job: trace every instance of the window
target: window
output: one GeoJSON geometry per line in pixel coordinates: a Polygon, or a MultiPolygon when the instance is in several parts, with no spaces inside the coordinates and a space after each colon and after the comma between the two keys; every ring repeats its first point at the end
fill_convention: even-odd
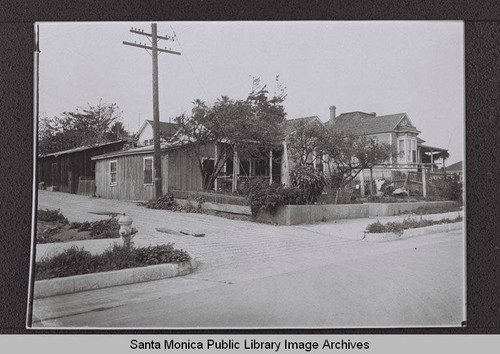
{"type": "Polygon", "coordinates": [[[418,162],[417,161],[417,144],[416,140],[411,140],[411,161],[414,163],[418,162]]]}
{"type": "Polygon", "coordinates": [[[117,183],[117,161],[110,161],[110,182],[112,185],[116,185],[117,183]]]}
{"type": "Polygon", "coordinates": [[[406,137],[398,139],[398,150],[399,162],[417,163],[417,142],[415,137],[406,137]]]}
{"type": "Polygon", "coordinates": [[[152,184],[153,182],[153,159],[151,158],[144,158],[144,184],[152,184]]]}
{"type": "Polygon", "coordinates": [[[402,138],[401,140],[398,140],[398,150],[399,158],[400,160],[404,160],[405,152],[405,142],[402,138]]]}

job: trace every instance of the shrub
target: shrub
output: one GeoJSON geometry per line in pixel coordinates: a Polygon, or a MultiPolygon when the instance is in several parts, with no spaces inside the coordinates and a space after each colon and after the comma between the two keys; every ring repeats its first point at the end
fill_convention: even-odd
{"type": "Polygon", "coordinates": [[[35,279],[37,280],[107,271],[158,264],[171,263],[177,263],[189,261],[191,258],[188,253],[182,250],[174,249],[173,244],[169,244],[165,245],[154,246],[135,248],[133,247],[129,248],[119,245],[115,245],[105,250],[102,254],[94,255],[84,249],[74,246],[57,255],[50,258],[45,258],[36,263],[36,270],[35,279]]]}
{"type": "Polygon", "coordinates": [[[322,194],[325,184],[325,181],[321,172],[317,170],[312,166],[306,165],[304,166],[300,165],[296,165],[291,172],[291,182],[292,186],[299,188],[302,192],[305,200],[307,204],[312,204],[317,201],[318,197],[322,194]]]}
{"type": "Polygon", "coordinates": [[[274,215],[279,207],[285,205],[305,204],[305,200],[303,192],[299,188],[293,187],[285,187],[275,183],[270,185],[267,180],[257,179],[251,179],[243,192],[250,204],[252,215],[255,217],[260,209],[264,209],[268,211],[273,215],[274,215]]]}
{"type": "Polygon", "coordinates": [[[72,276],[73,275],[91,273],[96,267],[97,261],[91,253],[81,248],[74,246],[51,258],[45,258],[36,263],[36,279],[44,279],[48,278],[72,276]]]}
{"type": "Polygon", "coordinates": [[[54,222],[56,221],[67,225],[68,221],[60,211],[60,209],[54,210],[44,209],[46,210],[39,209],[37,212],[37,220],[40,221],[50,222],[54,222]]]}
{"type": "Polygon", "coordinates": [[[446,177],[430,181],[430,192],[436,197],[448,200],[458,201],[456,202],[462,203],[462,199],[463,187],[456,176],[446,176],[446,177]]]}

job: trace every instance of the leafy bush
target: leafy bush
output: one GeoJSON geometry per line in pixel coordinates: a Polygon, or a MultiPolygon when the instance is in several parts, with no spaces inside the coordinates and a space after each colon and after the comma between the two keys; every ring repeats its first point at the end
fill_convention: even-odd
{"type": "Polygon", "coordinates": [[[462,203],[463,186],[459,181],[457,176],[446,176],[445,178],[435,179],[437,180],[432,180],[429,184],[431,194],[441,199],[457,201],[457,202],[462,203]]]}
{"type": "Polygon", "coordinates": [[[135,248],[133,247],[129,248],[119,245],[115,245],[105,250],[102,254],[94,255],[84,249],[74,246],[57,255],[50,258],[45,258],[36,263],[36,270],[35,279],[37,280],[107,271],[158,264],[187,262],[191,259],[190,255],[186,252],[182,250],[174,249],[171,243],[164,245],[135,248]]]}
{"type": "Polygon", "coordinates": [[[60,209],[54,210],[44,209],[46,210],[39,209],[37,212],[37,220],[40,221],[50,222],[54,222],[56,221],[67,225],[68,221],[60,211],[60,209]]]}
{"type": "Polygon", "coordinates": [[[290,177],[291,182],[292,186],[299,188],[302,192],[305,200],[307,204],[312,204],[317,201],[318,197],[322,194],[324,186],[325,186],[325,181],[321,172],[312,166],[306,165],[297,165],[292,169],[290,177]]]}
{"type": "Polygon", "coordinates": [[[35,277],[37,280],[58,277],[64,277],[73,275],[90,273],[97,267],[97,261],[91,253],[75,246],[74,246],[49,259],[43,259],[39,262],[36,263],[36,273],[35,277]]]}
{"type": "Polygon", "coordinates": [[[285,187],[275,183],[270,185],[267,180],[257,179],[251,179],[243,192],[250,204],[252,215],[255,217],[260,209],[265,209],[274,215],[279,207],[285,205],[305,204],[305,199],[301,190],[295,187],[285,187]]]}
{"type": "Polygon", "coordinates": [[[366,232],[371,233],[384,233],[388,232],[401,233],[406,229],[410,229],[434,225],[441,224],[453,223],[462,221],[462,217],[460,215],[453,219],[446,218],[438,220],[418,219],[409,217],[401,222],[390,222],[386,224],[382,224],[378,221],[367,226],[366,232]]]}

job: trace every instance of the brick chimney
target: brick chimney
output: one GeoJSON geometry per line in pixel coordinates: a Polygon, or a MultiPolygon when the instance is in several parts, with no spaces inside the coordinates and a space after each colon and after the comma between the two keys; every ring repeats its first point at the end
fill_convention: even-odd
{"type": "Polygon", "coordinates": [[[330,113],[330,117],[329,121],[330,123],[334,123],[336,116],[336,106],[333,105],[329,107],[330,113]]]}

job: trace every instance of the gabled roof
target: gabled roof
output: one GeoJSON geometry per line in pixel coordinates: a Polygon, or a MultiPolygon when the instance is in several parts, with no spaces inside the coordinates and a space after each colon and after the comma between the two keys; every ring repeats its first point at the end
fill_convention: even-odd
{"type": "MultiPolygon", "coordinates": [[[[167,138],[172,136],[176,133],[178,129],[178,125],[174,123],[160,121],[160,132],[163,137],[167,138]]],[[[148,123],[152,128],[154,124],[154,120],[146,120],[136,134],[136,136],[138,136],[142,133],[148,123]]]]}
{"type": "Polygon", "coordinates": [[[61,155],[74,153],[92,149],[110,145],[129,142],[132,139],[122,139],[120,140],[111,142],[107,142],[98,144],[83,146],[56,152],[43,155],[38,156],[40,157],[52,157],[50,156],[56,157],[61,155]]]}
{"type": "Polygon", "coordinates": [[[381,116],[377,116],[373,113],[366,113],[357,111],[355,112],[350,112],[341,114],[332,121],[327,122],[327,126],[332,129],[350,132],[356,135],[367,135],[395,131],[400,123],[406,118],[409,123],[408,128],[417,132],[419,132],[414,126],[406,113],[401,113],[381,116]]]}
{"type": "Polygon", "coordinates": [[[284,121],[285,123],[285,135],[288,135],[295,131],[298,127],[301,122],[303,122],[307,124],[314,122],[316,122],[323,126],[324,126],[324,123],[320,120],[318,116],[310,116],[308,117],[304,117],[292,119],[288,119],[284,121]]]}
{"type": "Polygon", "coordinates": [[[462,161],[460,161],[458,162],[446,167],[446,170],[449,171],[463,171],[463,166],[462,161]]]}

